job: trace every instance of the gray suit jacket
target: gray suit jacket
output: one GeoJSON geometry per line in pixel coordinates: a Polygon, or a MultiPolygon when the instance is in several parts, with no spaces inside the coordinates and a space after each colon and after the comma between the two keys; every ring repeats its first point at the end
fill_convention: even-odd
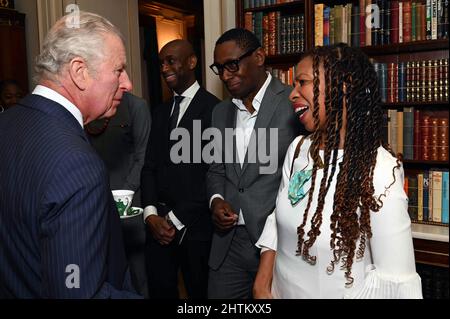
{"type": "MultiPolygon", "coordinates": [[[[236,106],[229,99],[218,104],[213,112],[212,127],[218,128],[222,134],[222,143],[215,142],[215,150],[219,150],[223,163],[212,163],[207,174],[207,190],[209,198],[216,194],[222,195],[226,201],[230,203],[236,213],[242,210],[247,230],[254,244],[258,240],[264,227],[267,216],[273,211],[281,178],[281,169],[288,146],[297,135],[300,127],[288,98],[292,88],[283,84],[277,79],[273,77],[266,91],[261,104],[243,167],[236,159],[231,164],[229,158],[236,158],[235,138],[227,142],[225,129],[234,129],[236,125],[236,106]],[[259,153],[268,154],[272,143],[271,167],[275,165],[274,169],[268,169],[269,165],[259,153]],[[270,128],[278,132],[278,138],[274,135],[270,138],[270,128]],[[256,148],[251,146],[256,144],[256,148]]],[[[209,263],[211,268],[215,270],[219,268],[224,260],[235,231],[234,227],[232,230],[226,233],[214,232],[209,263]]]]}
{"type": "MultiPolygon", "coordinates": [[[[122,101],[117,110],[117,113],[111,118],[108,126],[104,132],[97,136],[88,135],[92,144],[104,162],[109,172],[111,189],[128,189],[136,192],[133,198],[133,206],[140,206],[140,181],[141,171],[144,164],[145,154],[150,132],[151,124],[151,118],[149,106],[145,100],[126,92],[123,97],[122,101]]],[[[90,124],[90,127],[99,128],[104,124],[104,120],[97,120],[90,124]]]]}

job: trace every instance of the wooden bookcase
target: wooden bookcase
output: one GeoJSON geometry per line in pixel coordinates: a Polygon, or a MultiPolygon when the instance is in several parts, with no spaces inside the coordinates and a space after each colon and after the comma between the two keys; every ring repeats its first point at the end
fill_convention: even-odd
{"type": "Polygon", "coordinates": [[[0,80],[11,79],[18,81],[24,91],[28,92],[28,83],[27,60],[26,50],[25,29],[25,15],[11,9],[5,8],[0,8],[0,42],[2,45],[0,52],[0,80]]]}
{"type": "MultiPolygon", "coordinates": [[[[238,27],[246,27],[246,15],[261,12],[265,15],[273,11],[279,11],[282,15],[304,14],[304,33],[305,51],[314,45],[316,33],[315,28],[315,5],[321,3],[330,7],[351,3],[355,6],[359,6],[361,0],[334,1],[330,0],[317,1],[311,0],[301,0],[292,2],[263,0],[236,0],[236,19],[238,27]],[[248,7],[252,3],[261,5],[257,7],[248,7]],[[283,2],[276,4],[270,3],[283,2]]],[[[360,48],[376,63],[393,63],[415,61],[441,60],[449,58],[449,41],[448,37],[431,40],[426,39],[419,41],[390,44],[364,46],[360,48]]],[[[423,225],[414,221],[413,226],[414,243],[417,263],[448,268],[449,250],[448,240],[449,236],[448,225],[423,225]]],[[[416,110],[422,111],[428,114],[439,116],[446,119],[448,124],[449,115],[448,106],[448,94],[446,99],[432,99],[428,101],[418,101],[392,102],[384,104],[386,110],[395,109],[399,111],[406,107],[412,107],[416,110]]],[[[449,163],[447,156],[447,160],[434,160],[412,159],[404,160],[405,176],[414,175],[429,170],[448,171],[449,163]]],[[[295,65],[299,60],[301,53],[284,55],[280,54],[267,56],[267,66],[287,69],[295,65]]],[[[399,1],[402,2],[414,2],[426,6],[427,0],[399,1]]],[[[383,1],[371,0],[375,4],[383,2],[390,8],[389,1],[383,1]]],[[[443,0],[430,0],[430,4],[437,3],[443,0]]],[[[448,86],[448,63],[447,66],[446,86],[448,86]]],[[[446,148],[448,154],[448,126],[446,148]]],[[[441,31],[448,31],[448,24],[441,31]]],[[[351,43],[351,35],[348,39],[351,43]]],[[[279,31],[278,36],[283,33],[279,31]]]]}

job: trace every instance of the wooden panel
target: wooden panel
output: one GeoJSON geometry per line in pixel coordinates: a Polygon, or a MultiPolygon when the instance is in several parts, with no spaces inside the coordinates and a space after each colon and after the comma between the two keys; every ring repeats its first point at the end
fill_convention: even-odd
{"type": "Polygon", "coordinates": [[[441,242],[428,240],[418,239],[413,239],[415,254],[416,262],[431,265],[443,267],[449,267],[449,242],[441,242]]]}

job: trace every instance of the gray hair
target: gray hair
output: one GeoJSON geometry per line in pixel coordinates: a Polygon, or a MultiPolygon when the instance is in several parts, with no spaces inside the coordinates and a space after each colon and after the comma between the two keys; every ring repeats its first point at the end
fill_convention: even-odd
{"type": "Polygon", "coordinates": [[[48,33],[43,45],[42,52],[37,56],[35,67],[36,74],[35,79],[36,82],[43,80],[57,81],[65,65],[69,63],[74,57],[82,57],[86,62],[90,70],[95,73],[95,66],[98,65],[105,56],[104,47],[104,42],[106,34],[112,34],[118,36],[124,43],[124,39],[120,31],[110,22],[106,19],[96,14],[80,11],[65,16],[58,20],[48,33]]]}

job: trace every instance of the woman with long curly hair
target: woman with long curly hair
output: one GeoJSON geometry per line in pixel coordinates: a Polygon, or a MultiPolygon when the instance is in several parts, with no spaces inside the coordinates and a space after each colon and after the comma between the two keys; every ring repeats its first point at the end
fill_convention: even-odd
{"type": "Polygon", "coordinates": [[[289,96],[299,120],[311,134],[297,137],[291,145],[287,153],[275,211],[267,220],[263,234],[257,244],[262,250],[260,265],[254,287],[254,298],[422,298],[420,276],[416,273],[408,206],[408,200],[403,188],[404,175],[402,163],[382,140],[382,112],[376,74],[367,56],[358,49],[342,44],[324,47],[316,47],[304,55],[297,66],[295,87],[289,96]]]}

